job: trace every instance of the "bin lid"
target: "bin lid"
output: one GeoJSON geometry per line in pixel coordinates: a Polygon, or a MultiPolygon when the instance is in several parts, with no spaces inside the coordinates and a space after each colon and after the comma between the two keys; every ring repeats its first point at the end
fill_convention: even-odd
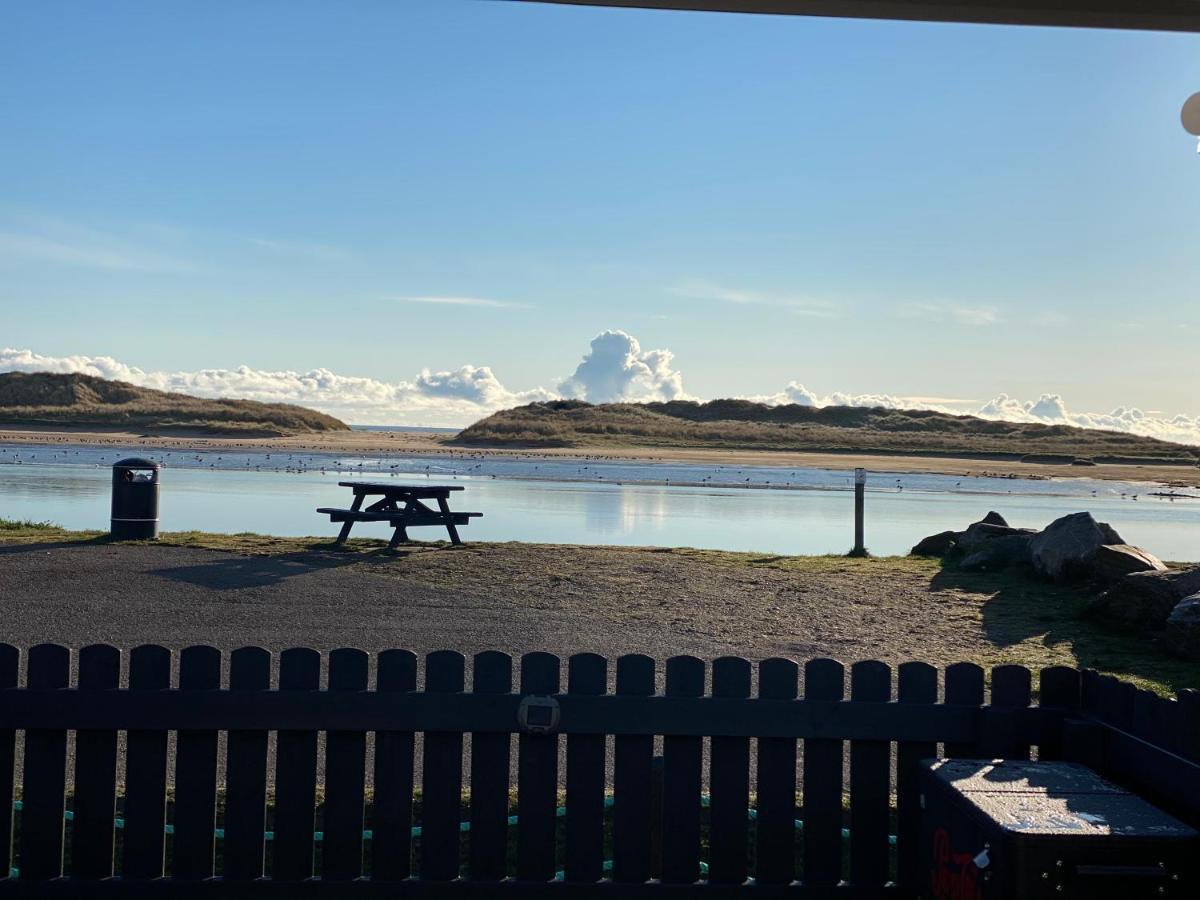
{"type": "Polygon", "coordinates": [[[160,464],[149,459],[133,457],[120,460],[113,464],[113,468],[155,469],[160,468],[160,464]]]}

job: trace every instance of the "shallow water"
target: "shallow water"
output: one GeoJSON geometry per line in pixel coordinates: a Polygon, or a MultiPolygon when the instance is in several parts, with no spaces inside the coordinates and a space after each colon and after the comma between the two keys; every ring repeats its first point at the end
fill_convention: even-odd
{"type": "MultiPolygon", "coordinates": [[[[111,462],[124,456],[145,455],[166,463],[162,476],[161,523],[163,530],[248,531],[291,536],[336,534],[337,528],[315,513],[316,506],[347,506],[351,495],[337,481],[362,478],[462,484],[467,490],[452,497],[451,508],[484,512],[463,533],[470,540],[697,547],[788,554],[845,552],[852,542],[851,472],[787,467],[745,467],[540,459],[482,459],[459,455],[347,458],[318,454],[147,453],[134,449],[9,446],[0,447],[0,517],[52,521],[71,528],[108,528],[111,462]]],[[[1169,501],[1148,496],[1160,488],[1146,483],[1101,481],[1083,478],[1032,480],[980,476],[962,477],[870,472],[866,525],[867,546],[876,554],[903,554],[924,535],[968,524],[995,508],[1015,525],[1040,527],[1058,516],[1086,509],[1115,526],[1125,539],[1170,560],[1200,560],[1200,500],[1169,501]]],[[[356,535],[387,537],[387,525],[356,525],[356,535]]],[[[414,529],[414,538],[444,538],[436,529],[414,529]]]]}

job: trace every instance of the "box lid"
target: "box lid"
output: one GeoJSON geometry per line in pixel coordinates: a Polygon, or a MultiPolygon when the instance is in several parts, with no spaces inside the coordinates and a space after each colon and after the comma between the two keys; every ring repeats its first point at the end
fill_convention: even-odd
{"type": "Polygon", "coordinates": [[[1197,832],[1138,797],[1103,779],[1087,768],[1074,763],[956,759],[932,761],[928,766],[930,774],[1002,830],[1019,834],[1058,835],[1076,837],[1105,836],[1184,839],[1197,837],[1197,832]]]}
{"type": "Polygon", "coordinates": [[[960,793],[989,792],[1050,793],[1087,793],[1126,794],[1125,790],[1103,779],[1091,770],[1077,763],[1065,762],[1034,762],[1022,760],[941,759],[931,762],[930,769],[935,778],[945,782],[960,793]]]}

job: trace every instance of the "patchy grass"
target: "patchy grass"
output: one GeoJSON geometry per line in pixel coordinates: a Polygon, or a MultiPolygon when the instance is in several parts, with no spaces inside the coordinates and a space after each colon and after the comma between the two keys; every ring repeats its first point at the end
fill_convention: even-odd
{"type": "Polygon", "coordinates": [[[20,536],[26,533],[44,536],[51,532],[62,532],[61,527],[48,521],[36,522],[28,520],[22,520],[0,519],[0,533],[4,533],[5,537],[11,536],[20,536]]]}
{"type": "MultiPolygon", "coordinates": [[[[421,596],[429,589],[451,589],[471,602],[508,610],[518,626],[538,635],[543,614],[569,622],[570,634],[651,634],[664,652],[688,652],[710,657],[731,653],[758,659],[779,654],[799,659],[828,655],[848,662],[875,657],[895,665],[914,658],[940,666],[966,659],[986,667],[1019,663],[1036,671],[1050,665],[1069,665],[1114,674],[1163,695],[1200,684],[1200,664],[1174,658],[1150,635],[1108,630],[1082,614],[1095,589],[1051,585],[1017,572],[999,574],[963,573],[926,557],[791,556],[681,548],[591,547],[511,543],[414,543],[390,552],[383,540],[355,539],[338,549],[328,537],[279,537],[247,533],[167,532],[156,542],[128,542],[132,548],[183,547],[261,557],[288,557],[288,563],[337,560],[339,570],[352,579],[395,579],[398,594],[421,596]]],[[[0,543],[108,544],[103,531],[72,532],[43,523],[0,521],[0,543]]]]}

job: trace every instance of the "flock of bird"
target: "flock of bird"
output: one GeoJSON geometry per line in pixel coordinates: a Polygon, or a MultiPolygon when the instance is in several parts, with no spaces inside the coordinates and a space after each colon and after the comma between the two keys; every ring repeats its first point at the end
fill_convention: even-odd
{"type": "MultiPolygon", "coordinates": [[[[676,471],[673,479],[669,465],[641,461],[642,466],[651,465],[666,471],[660,478],[645,478],[645,471],[632,473],[612,457],[583,455],[559,460],[526,456],[499,460],[493,455],[475,452],[438,449],[406,456],[399,463],[382,455],[342,460],[330,454],[285,452],[198,452],[194,450],[162,451],[154,460],[164,467],[262,472],[403,476],[422,475],[427,478],[500,477],[540,480],[590,480],[623,486],[626,482],[697,487],[815,487],[810,480],[797,479],[798,470],[780,473],[718,465],[706,475],[696,471],[676,471]],[[420,463],[428,458],[440,458],[437,462],[420,463]],[[451,464],[439,461],[447,457],[451,464]]],[[[128,449],[98,452],[92,448],[61,448],[41,446],[36,448],[0,447],[0,465],[89,464],[97,468],[106,467],[128,453],[128,449]]],[[[965,479],[1016,479],[1016,474],[969,471],[953,485],[957,489],[964,488],[965,479]]],[[[872,491],[904,492],[904,479],[888,477],[871,485],[872,491]]],[[[1191,499],[1194,495],[1171,492],[1150,493],[1163,500],[1191,499]]],[[[1120,490],[1119,498],[1137,501],[1141,494],[1120,490]]],[[[1100,497],[1099,489],[1090,489],[1091,496],[1100,497]]],[[[843,487],[849,489],[852,480],[846,478],[843,487]]]]}

